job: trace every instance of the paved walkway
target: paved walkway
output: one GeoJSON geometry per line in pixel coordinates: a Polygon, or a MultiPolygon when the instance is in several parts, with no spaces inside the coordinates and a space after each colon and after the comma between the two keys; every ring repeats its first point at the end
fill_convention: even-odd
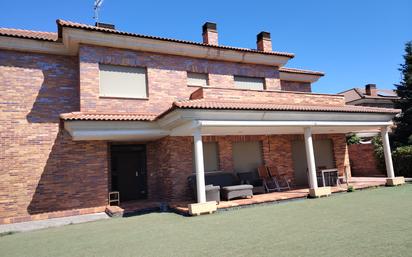
{"type": "Polygon", "coordinates": [[[72,216],[60,218],[56,218],[44,220],[24,222],[19,223],[9,224],[0,225],[0,233],[15,232],[21,232],[41,229],[53,227],[63,226],[65,225],[81,223],[99,220],[108,218],[107,214],[103,213],[98,213],[94,214],[89,214],[72,216]]]}

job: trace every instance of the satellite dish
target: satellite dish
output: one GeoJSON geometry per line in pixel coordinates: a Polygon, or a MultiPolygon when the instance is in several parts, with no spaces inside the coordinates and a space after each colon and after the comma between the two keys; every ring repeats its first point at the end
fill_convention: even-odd
{"type": "Polygon", "coordinates": [[[103,0],[95,0],[94,3],[94,15],[93,19],[94,18],[96,23],[98,22],[99,12],[99,10],[102,4],[103,4],[103,0]]]}

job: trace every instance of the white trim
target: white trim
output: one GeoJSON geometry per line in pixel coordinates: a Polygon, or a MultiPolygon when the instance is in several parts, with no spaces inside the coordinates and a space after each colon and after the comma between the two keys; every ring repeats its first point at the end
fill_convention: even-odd
{"type": "Polygon", "coordinates": [[[200,120],[199,122],[201,127],[214,126],[223,126],[227,127],[244,126],[250,127],[259,126],[310,126],[314,127],[319,126],[388,126],[394,124],[390,121],[386,122],[361,122],[339,121],[329,121],[331,122],[325,121],[231,121],[225,120],[227,121],[221,120],[217,121],[209,120],[200,120]]]}
{"type": "Polygon", "coordinates": [[[118,141],[133,140],[152,140],[161,138],[168,135],[168,131],[162,130],[151,129],[145,130],[138,129],[134,130],[100,130],[80,131],[73,131],[71,134],[73,140],[114,140],[118,141]]]}
{"type": "Polygon", "coordinates": [[[151,122],[133,121],[65,121],[65,128],[75,141],[88,140],[110,140],[123,141],[132,140],[137,141],[154,140],[169,135],[170,131],[158,127],[156,123],[151,122]]]}
{"type": "Polygon", "coordinates": [[[293,73],[281,71],[279,71],[279,75],[281,80],[287,81],[302,82],[306,82],[313,83],[317,81],[322,77],[318,75],[305,74],[297,73],[293,73]]]}
{"type": "Polygon", "coordinates": [[[40,53],[54,54],[65,55],[77,55],[74,53],[70,53],[67,47],[63,43],[59,42],[44,41],[31,39],[11,37],[5,36],[0,36],[0,49],[10,50],[15,51],[20,51],[40,53]]]}
{"type": "MultiPolygon", "coordinates": [[[[300,121],[318,121],[337,122],[340,124],[345,121],[360,122],[381,122],[386,122],[391,121],[395,114],[365,113],[352,113],[330,112],[280,111],[263,111],[241,110],[209,110],[187,109],[178,109],[166,115],[159,120],[158,123],[162,128],[172,129],[188,121],[196,120],[229,121],[300,121]]],[[[379,124],[378,127],[386,125],[386,124],[379,124]]]]}

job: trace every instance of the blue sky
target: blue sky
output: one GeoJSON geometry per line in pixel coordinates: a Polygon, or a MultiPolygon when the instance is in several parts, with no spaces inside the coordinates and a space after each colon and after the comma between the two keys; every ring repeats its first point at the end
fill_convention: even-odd
{"type": "MultiPolygon", "coordinates": [[[[393,84],[400,81],[399,64],[403,61],[402,56],[405,42],[412,39],[412,1],[406,0],[378,1],[361,0],[332,1],[322,0],[302,1],[294,0],[282,1],[278,0],[242,1],[216,0],[198,1],[144,1],[104,0],[100,15],[102,22],[114,23],[119,30],[166,37],[197,41],[201,41],[201,25],[206,21],[216,22],[218,26],[220,44],[243,47],[255,48],[256,34],[263,30],[271,32],[274,50],[291,52],[297,55],[286,66],[324,71],[326,75],[313,85],[313,92],[335,93],[351,87],[360,87],[368,83],[374,83],[383,88],[393,88],[393,84]]],[[[93,24],[93,0],[41,1],[12,1],[0,0],[0,27],[8,27],[49,31],[56,31],[55,19],[60,18],[89,24],[93,24]]]]}

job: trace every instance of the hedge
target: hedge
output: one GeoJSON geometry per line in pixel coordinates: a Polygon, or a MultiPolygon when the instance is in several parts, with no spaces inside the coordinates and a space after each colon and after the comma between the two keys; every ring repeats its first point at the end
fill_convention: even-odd
{"type": "MultiPolygon", "coordinates": [[[[392,157],[394,169],[396,176],[412,177],[412,144],[407,146],[403,146],[399,147],[392,151],[392,157]]],[[[380,137],[375,137],[372,141],[375,147],[375,154],[378,161],[378,165],[380,169],[386,170],[382,142],[380,137]]]]}

